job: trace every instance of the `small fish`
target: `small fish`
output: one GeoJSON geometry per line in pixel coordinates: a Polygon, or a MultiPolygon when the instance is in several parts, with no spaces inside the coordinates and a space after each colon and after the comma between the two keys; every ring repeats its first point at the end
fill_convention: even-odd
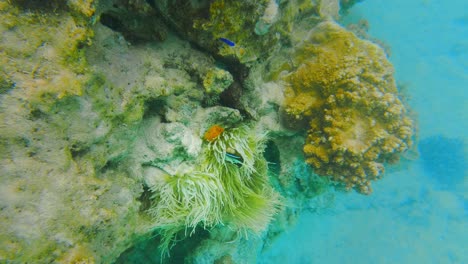
{"type": "Polygon", "coordinates": [[[241,166],[243,162],[243,158],[240,156],[230,153],[226,153],[225,160],[240,167],[241,166]]]}
{"type": "Polygon", "coordinates": [[[219,40],[232,47],[236,46],[235,45],[235,43],[225,38],[219,38],[219,40]]]}

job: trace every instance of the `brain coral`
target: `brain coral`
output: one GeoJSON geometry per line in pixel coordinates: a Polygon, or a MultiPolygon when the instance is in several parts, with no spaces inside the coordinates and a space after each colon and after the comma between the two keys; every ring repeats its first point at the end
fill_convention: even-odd
{"type": "Polygon", "coordinates": [[[355,188],[360,193],[368,194],[372,192],[370,181],[380,177],[384,170],[383,163],[398,161],[398,154],[409,148],[412,144],[413,124],[397,94],[397,90],[393,76],[393,67],[388,61],[382,49],[376,45],[358,38],[352,33],[331,22],[324,22],[316,27],[294,57],[294,64],[299,66],[287,77],[287,84],[285,104],[285,111],[291,119],[306,121],[310,124],[304,148],[306,160],[318,174],[328,176],[336,181],[344,183],[347,189],[355,188]]]}

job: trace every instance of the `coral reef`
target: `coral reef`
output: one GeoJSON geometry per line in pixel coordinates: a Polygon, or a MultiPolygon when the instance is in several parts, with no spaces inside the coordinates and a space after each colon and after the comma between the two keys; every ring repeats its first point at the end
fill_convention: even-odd
{"type": "Polygon", "coordinates": [[[264,35],[268,33],[269,29],[272,25],[278,18],[278,2],[277,4],[275,0],[270,0],[267,4],[263,16],[257,22],[255,26],[255,30],[254,30],[257,35],[264,35]]]}
{"type": "Polygon", "coordinates": [[[226,38],[235,43],[235,46],[232,47],[221,42],[217,45],[219,54],[226,56],[232,56],[236,57],[241,61],[250,61],[256,59],[256,54],[260,53],[261,44],[262,38],[257,38],[256,46],[253,46],[253,39],[254,25],[264,13],[268,1],[264,0],[258,0],[245,2],[226,0],[218,0],[211,2],[209,10],[210,14],[209,19],[199,19],[194,21],[193,27],[197,30],[207,33],[211,36],[211,46],[220,38],[226,38]]]}
{"type": "MultiPolygon", "coordinates": [[[[213,59],[188,47],[185,43],[173,37],[168,37],[166,45],[157,48],[132,46],[121,36],[89,18],[91,7],[83,13],[74,7],[51,3],[51,7],[42,8],[32,3],[12,4],[8,1],[0,1],[0,29],[3,36],[0,43],[2,49],[0,71],[1,90],[0,99],[1,134],[0,139],[1,189],[0,262],[24,263],[33,261],[42,263],[55,262],[70,263],[84,261],[99,263],[111,263],[130,245],[145,237],[154,225],[144,208],[146,194],[145,175],[141,172],[145,159],[133,160],[133,146],[140,143],[140,129],[151,123],[155,116],[162,117],[169,126],[159,135],[170,149],[176,149],[189,160],[201,152],[201,135],[187,129],[175,134],[189,122],[195,127],[215,118],[222,118],[237,122],[242,119],[234,110],[224,111],[215,107],[210,112],[200,107],[205,92],[201,79],[209,69],[215,68],[213,59]],[[193,121],[194,112],[200,116],[193,121]],[[192,78],[188,72],[201,78],[192,78]]],[[[156,152],[162,162],[167,152],[156,152]]],[[[230,122],[218,122],[223,125],[230,122]]]]}
{"type": "Polygon", "coordinates": [[[167,0],[165,1],[154,1],[154,6],[163,17],[181,34],[213,54],[216,54],[231,62],[238,62],[250,66],[260,59],[268,57],[275,51],[280,49],[282,44],[288,44],[292,34],[300,36],[300,32],[292,32],[296,30],[301,31],[301,27],[297,26],[297,22],[301,20],[310,27],[318,18],[329,16],[328,12],[338,13],[338,2],[333,0],[325,1],[296,0],[292,1],[258,0],[252,1],[219,0],[190,3],[178,0],[167,0]],[[234,45],[227,45],[221,38],[229,40],[234,45]]]}
{"type": "Polygon", "coordinates": [[[145,255],[145,262],[160,262],[163,251],[174,253],[168,262],[209,263],[253,263],[258,251],[295,221],[302,210],[316,211],[331,204],[333,180],[365,193],[371,192],[369,181],[382,175],[383,163],[396,161],[399,154],[411,145],[413,125],[397,95],[392,68],[381,49],[331,22],[338,14],[338,0],[245,1],[221,0],[206,1],[154,0],[51,1],[0,0],[0,165],[2,176],[0,182],[0,263],[113,263],[137,262],[137,256],[145,255]]]}
{"type": "Polygon", "coordinates": [[[163,22],[160,16],[158,16],[154,10],[145,1],[116,1],[110,8],[105,10],[100,16],[100,23],[122,34],[126,40],[136,44],[148,41],[163,41],[167,38],[168,32],[167,26],[163,22]]]}
{"type": "Polygon", "coordinates": [[[205,102],[207,106],[217,105],[220,99],[220,95],[234,82],[233,77],[228,71],[218,68],[210,68],[203,77],[203,84],[206,93],[205,102]]]}
{"type": "Polygon", "coordinates": [[[332,22],[325,22],[313,29],[308,40],[297,50],[295,63],[300,66],[287,77],[289,84],[286,92],[285,111],[290,118],[295,121],[306,120],[310,126],[304,149],[307,160],[319,174],[329,176],[336,181],[343,182],[347,188],[353,188],[366,195],[372,191],[370,181],[381,177],[384,169],[383,162],[395,162],[400,154],[412,145],[413,124],[397,94],[392,67],[385,57],[383,50],[374,44],[360,39],[332,22]]]}
{"type": "Polygon", "coordinates": [[[233,83],[233,78],[231,74],[227,71],[217,68],[214,69],[210,69],[206,74],[203,81],[203,85],[205,89],[208,94],[213,94],[218,95],[220,94],[233,83]]]}
{"type": "MultiPolygon", "coordinates": [[[[42,102],[49,97],[53,101],[69,95],[79,95],[83,93],[82,87],[89,77],[86,71],[86,62],[82,48],[91,42],[92,32],[87,25],[89,18],[80,13],[69,13],[59,9],[55,12],[45,13],[41,10],[23,11],[23,5],[29,6],[30,1],[22,1],[18,3],[6,1],[0,1],[0,29],[4,37],[0,40],[1,56],[1,64],[0,73],[1,79],[14,85],[16,89],[24,90],[22,96],[32,101],[42,102]]],[[[92,8],[88,9],[76,6],[76,8],[83,8],[86,15],[92,15],[92,8]]]]}

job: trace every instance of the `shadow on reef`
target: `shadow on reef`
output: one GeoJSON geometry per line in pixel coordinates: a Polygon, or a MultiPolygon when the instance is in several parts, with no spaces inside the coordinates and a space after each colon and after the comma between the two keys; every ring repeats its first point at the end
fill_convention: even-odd
{"type": "MultiPolygon", "coordinates": [[[[161,240],[160,236],[153,237],[153,238],[141,241],[121,254],[114,264],[132,263],[137,264],[149,264],[164,263],[171,264],[184,263],[186,256],[201,244],[200,243],[209,237],[209,232],[202,228],[198,228],[194,235],[180,241],[171,248],[168,256],[164,255],[159,247],[161,240]]],[[[184,237],[183,233],[180,237],[184,237]]]]}
{"type": "Polygon", "coordinates": [[[271,140],[266,143],[266,148],[263,154],[268,163],[268,167],[269,171],[275,175],[280,175],[281,171],[280,150],[273,140],[271,140]]]}
{"type": "Polygon", "coordinates": [[[429,137],[422,140],[419,145],[419,150],[421,155],[422,165],[427,174],[439,184],[439,187],[452,189],[458,184],[462,182],[467,171],[467,161],[464,152],[464,144],[463,140],[456,138],[448,138],[441,135],[437,135],[435,136],[429,137]]]}
{"type": "Polygon", "coordinates": [[[111,7],[107,9],[101,14],[99,19],[100,23],[109,28],[122,34],[126,40],[132,43],[138,43],[152,41],[158,42],[163,41],[167,38],[168,30],[159,16],[153,10],[143,7],[120,1],[114,1],[111,7]]]}
{"type": "Polygon", "coordinates": [[[11,1],[11,3],[16,5],[21,8],[27,10],[34,10],[51,11],[55,11],[58,9],[65,9],[66,5],[66,1],[59,1],[39,0],[35,1],[23,0],[13,0],[15,1],[11,1]]]}

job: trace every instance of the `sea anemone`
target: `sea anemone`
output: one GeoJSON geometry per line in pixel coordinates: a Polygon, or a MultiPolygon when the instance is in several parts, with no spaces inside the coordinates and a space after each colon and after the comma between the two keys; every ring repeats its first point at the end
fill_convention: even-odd
{"type": "Polygon", "coordinates": [[[267,160],[263,156],[265,145],[265,135],[257,132],[248,126],[235,127],[225,131],[221,126],[213,125],[206,133],[204,137],[209,143],[204,145],[204,152],[200,157],[199,164],[190,170],[172,175],[166,175],[163,181],[151,188],[153,204],[149,210],[149,214],[154,217],[154,225],[159,229],[162,236],[162,251],[167,251],[176,240],[177,235],[184,230],[191,229],[190,236],[198,226],[208,229],[218,225],[227,225],[241,233],[246,234],[250,233],[259,234],[264,231],[281,205],[280,197],[269,184],[267,160]]]}

